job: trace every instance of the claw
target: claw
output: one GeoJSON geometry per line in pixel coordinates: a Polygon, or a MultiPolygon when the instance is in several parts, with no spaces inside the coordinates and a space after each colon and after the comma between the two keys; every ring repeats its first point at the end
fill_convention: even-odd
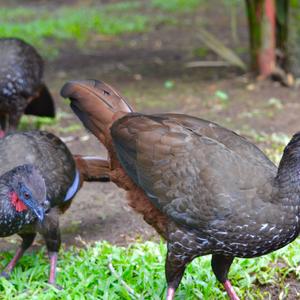
{"type": "Polygon", "coordinates": [[[10,277],[10,273],[6,272],[7,271],[3,271],[0,273],[0,277],[2,277],[6,279],[9,279],[10,277]]]}
{"type": "Polygon", "coordinates": [[[63,290],[63,287],[57,284],[53,284],[48,282],[48,287],[47,287],[43,289],[45,292],[51,290],[51,288],[54,288],[59,291],[63,290]]]}

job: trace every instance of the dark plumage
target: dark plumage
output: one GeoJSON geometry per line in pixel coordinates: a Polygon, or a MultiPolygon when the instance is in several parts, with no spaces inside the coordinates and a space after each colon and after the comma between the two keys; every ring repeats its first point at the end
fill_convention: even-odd
{"type": "Polygon", "coordinates": [[[45,210],[49,209],[49,203],[46,198],[46,189],[44,180],[38,169],[32,165],[28,164],[24,164],[13,168],[13,169],[1,175],[0,180],[0,236],[3,237],[19,232],[20,229],[40,220],[42,222],[44,218],[45,210]],[[31,199],[31,203],[24,203],[28,200],[26,198],[31,199]]]}
{"type": "Polygon", "coordinates": [[[84,178],[80,173],[80,169],[76,171],[76,165],[72,155],[64,143],[58,138],[50,133],[39,131],[28,131],[26,132],[9,134],[0,140],[0,232],[0,236],[8,236],[15,233],[21,236],[23,240],[22,244],[15,256],[5,269],[2,275],[7,276],[12,270],[19,259],[27,248],[32,244],[37,232],[41,233],[46,243],[51,265],[49,280],[49,284],[55,284],[57,254],[61,243],[59,225],[59,214],[65,211],[70,205],[72,199],[80,187],[84,178]],[[21,196],[26,193],[31,195],[33,205],[29,206],[26,202],[26,197],[21,196]]]}
{"type": "Polygon", "coordinates": [[[13,38],[0,38],[0,123],[1,127],[4,132],[16,129],[20,119],[23,113],[42,116],[55,117],[54,102],[47,88],[42,81],[43,71],[43,61],[41,57],[32,46],[19,39],[13,38]]]}
{"type": "Polygon", "coordinates": [[[294,240],[299,232],[300,177],[299,173],[300,159],[300,133],[296,134],[286,148],[278,169],[256,146],[237,134],[212,122],[185,115],[175,114],[165,114],[147,115],[134,113],[123,98],[114,89],[99,81],[74,81],[66,84],[62,90],[62,96],[71,98],[71,106],[83,123],[107,147],[110,158],[110,179],[119,186],[127,190],[129,204],[168,241],[168,251],[166,262],[166,276],[168,284],[168,300],[172,299],[183,275],[186,265],[196,257],[212,253],[212,268],[217,278],[224,286],[231,300],[238,299],[227,277],[229,269],[234,257],[256,257],[278,249],[294,240]]]}

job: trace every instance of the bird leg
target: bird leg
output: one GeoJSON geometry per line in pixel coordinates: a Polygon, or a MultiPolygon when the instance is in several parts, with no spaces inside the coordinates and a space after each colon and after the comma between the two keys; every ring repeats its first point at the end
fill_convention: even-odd
{"type": "Polygon", "coordinates": [[[233,261],[234,257],[216,254],[212,255],[211,265],[214,273],[216,277],[223,285],[228,295],[231,300],[239,300],[239,298],[235,292],[230,282],[227,277],[228,275],[229,269],[233,261]]]}
{"type": "Polygon", "coordinates": [[[48,283],[55,286],[56,280],[56,269],[58,254],[57,252],[53,252],[49,251],[48,256],[49,256],[50,264],[50,271],[49,276],[48,283]]]}
{"type": "Polygon", "coordinates": [[[16,253],[12,259],[2,272],[1,275],[2,277],[9,278],[10,274],[19,260],[23,255],[24,253],[32,244],[36,235],[36,233],[31,233],[33,234],[18,234],[20,235],[22,239],[22,243],[19,249],[17,249],[16,253]]]}
{"type": "Polygon", "coordinates": [[[8,120],[8,124],[6,128],[6,133],[11,132],[13,132],[17,130],[18,125],[21,118],[22,114],[23,113],[19,112],[11,115],[10,114],[8,120]]]}
{"type": "Polygon", "coordinates": [[[166,278],[168,286],[167,291],[167,295],[166,300],[173,300],[175,295],[175,292],[179,285],[185,270],[187,264],[192,260],[190,256],[186,253],[182,253],[182,248],[177,248],[169,242],[168,245],[168,251],[166,261],[165,270],[166,278]]]}
{"type": "Polygon", "coordinates": [[[173,300],[175,295],[175,289],[172,287],[168,287],[167,291],[167,295],[166,300],[173,300]]]}
{"type": "Polygon", "coordinates": [[[0,134],[0,138],[3,138],[5,136],[7,129],[8,131],[9,125],[9,117],[7,113],[5,113],[0,116],[0,127],[1,125],[0,134]]]}
{"type": "Polygon", "coordinates": [[[16,253],[12,259],[9,263],[1,273],[1,277],[5,277],[7,279],[9,278],[12,271],[15,266],[19,260],[23,255],[25,251],[24,251],[21,246],[19,249],[17,249],[16,253]]]}
{"type": "Polygon", "coordinates": [[[45,241],[47,249],[50,262],[50,267],[48,283],[52,285],[58,289],[62,289],[60,286],[56,285],[56,268],[59,249],[61,244],[61,240],[59,226],[58,213],[58,209],[52,208],[49,213],[47,213],[43,223],[42,223],[38,229],[42,235],[45,241]]]}
{"type": "Polygon", "coordinates": [[[231,300],[239,300],[239,298],[235,292],[229,280],[226,280],[223,284],[224,287],[228,295],[231,300]]]}

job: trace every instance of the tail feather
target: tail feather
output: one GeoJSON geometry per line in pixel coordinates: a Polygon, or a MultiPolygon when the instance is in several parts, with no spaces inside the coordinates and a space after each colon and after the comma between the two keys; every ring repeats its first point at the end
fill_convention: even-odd
{"type": "MultiPolygon", "coordinates": [[[[78,168],[80,178],[79,189],[81,188],[84,182],[109,182],[110,180],[109,171],[110,173],[109,162],[101,157],[87,156],[77,155],[73,155],[76,164],[77,170],[78,168]]],[[[73,199],[69,199],[71,200],[62,202],[59,206],[59,213],[63,213],[69,208],[71,204],[73,199]]]]}
{"type": "Polygon", "coordinates": [[[40,116],[55,118],[55,107],[53,99],[47,87],[43,84],[35,97],[33,97],[31,101],[28,105],[25,110],[25,114],[40,116]]]}
{"type": "Polygon", "coordinates": [[[82,185],[84,181],[91,182],[91,181],[104,182],[109,182],[110,180],[110,168],[109,163],[107,160],[100,157],[95,156],[91,156],[73,155],[74,158],[76,163],[77,169],[79,170],[81,181],[81,185],[82,185]]]}
{"type": "Polygon", "coordinates": [[[61,90],[62,97],[69,98],[71,101],[71,107],[76,115],[77,115],[87,129],[99,138],[101,142],[105,144],[106,139],[110,137],[110,132],[109,130],[113,122],[117,119],[133,111],[127,102],[127,100],[116,90],[114,88],[103,82],[95,80],[87,80],[85,81],[71,81],[66,83],[61,90]]]}

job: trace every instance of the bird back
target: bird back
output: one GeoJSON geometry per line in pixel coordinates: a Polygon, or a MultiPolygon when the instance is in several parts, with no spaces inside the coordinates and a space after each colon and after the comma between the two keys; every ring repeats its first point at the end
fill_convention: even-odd
{"type": "Polygon", "coordinates": [[[0,97],[7,98],[17,94],[21,94],[24,97],[30,96],[40,84],[43,71],[43,63],[42,59],[35,49],[21,40],[12,38],[5,38],[0,40],[0,97]]]}
{"type": "Polygon", "coordinates": [[[19,165],[28,164],[32,164],[38,167],[44,178],[47,189],[47,198],[51,201],[51,206],[63,204],[68,191],[72,185],[76,178],[76,169],[74,160],[72,155],[65,144],[57,137],[50,133],[42,131],[26,131],[28,132],[13,133],[6,136],[2,139],[0,139],[0,175],[19,165]]]}

